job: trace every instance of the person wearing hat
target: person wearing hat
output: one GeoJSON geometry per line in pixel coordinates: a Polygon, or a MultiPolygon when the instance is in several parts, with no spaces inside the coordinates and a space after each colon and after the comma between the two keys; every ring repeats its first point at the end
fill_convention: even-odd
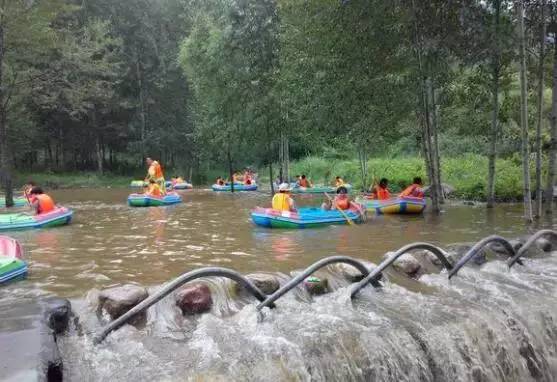
{"type": "Polygon", "coordinates": [[[279,211],[289,211],[293,212],[296,211],[295,205],[294,201],[290,195],[290,187],[288,183],[283,183],[279,185],[278,191],[280,191],[274,195],[272,201],[272,208],[279,211]]]}

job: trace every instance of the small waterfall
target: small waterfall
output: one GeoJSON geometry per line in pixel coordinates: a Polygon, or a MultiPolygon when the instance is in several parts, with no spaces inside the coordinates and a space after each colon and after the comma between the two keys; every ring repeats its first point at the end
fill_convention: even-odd
{"type": "MultiPolygon", "coordinates": [[[[387,280],[381,289],[365,288],[351,301],[349,284],[331,267],[324,271],[330,281],[331,293],[312,298],[300,288],[277,301],[277,308],[257,311],[255,299],[237,293],[229,281],[218,278],[204,280],[212,290],[214,303],[211,313],[190,317],[183,317],[170,296],[148,310],[147,323],[138,329],[127,325],[109,335],[102,344],[93,345],[91,335],[101,325],[85,301],[73,301],[74,307],[81,320],[82,329],[62,338],[60,346],[65,360],[66,375],[69,380],[167,380],[318,381],[553,381],[557,379],[557,257],[545,256],[524,260],[525,265],[509,269],[503,260],[490,261],[481,267],[465,267],[449,282],[446,272],[422,275],[410,288],[387,280]]],[[[282,284],[288,279],[285,275],[280,275],[282,284]]]]}

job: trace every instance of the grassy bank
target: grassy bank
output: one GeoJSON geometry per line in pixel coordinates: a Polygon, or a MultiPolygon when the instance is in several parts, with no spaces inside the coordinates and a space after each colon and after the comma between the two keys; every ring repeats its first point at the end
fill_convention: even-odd
{"type": "MultiPolygon", "coordinates": [[[[487,158],[479,155],[468,155],[454,158],[442,158],[442,181],[453,186],[456,190],[452,196],[456,198],[478,200],[485,200],[486,196],[485,192],[487,179],[487,158]]],[[[291,174],[305,174],[316,183],[331,183],[336,175],[342,176],[346,181],[351,183],[358,189],[362,188],[361,178],[358,160],[332,160],[314,157],[309,157],[302,160],[293,162],[291,166],[291,174]]],[[[389,179],[391,190],[397,192],[407,185],[416,176],[421,176],[425,181],[426,175],[423,159],[415,157],[413,158],[379,159],[371,159],[368,164],[369,177],[385,177],[389,179]]],[[[502,201],[518,200],[522,197],[521,162],[515,159],[497,159],[496,193],[497,198],[502,201]]],[[[266,171],[262,170],[259,174],[266,174],[266,171]]]]}

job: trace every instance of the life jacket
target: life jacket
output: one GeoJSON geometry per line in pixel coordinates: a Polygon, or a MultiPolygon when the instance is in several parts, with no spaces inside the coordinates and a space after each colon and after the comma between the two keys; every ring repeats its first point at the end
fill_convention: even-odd
{"type": "Polygon", "coordinates": [[[409,196],[418,198],[422,198],[424,197],[424,193],[420,185],[416,184],[413,184],[409,186],[399,195],[402,197],[407,197],[409,196]]]}
{"type": "Polygon", "coordinates": [[[160,187],[159,185],[155,183],[156,184],[149,184],[148,190],[147,193],[149,195],[158,197],[162,196],[162,192],[160,187]]]}
{"type": "Polygon", "coordinates": [[[390,193],[388,189],[377,186],[376,189],[376,193],[378,201],[379,200],[386,200],[390,198],[390,193]]]}
{"type": "Polygon", "coordinates": [[[341,198],[337,196],[335,199],[335,205],[338,209],[345,210],[349,209],[350,207],[350,201],[348,197],[345,197],[341,198]]]}
{"type": "Polygon", "coordinates": [[[155,179],[159,179],[164,177],[161,165],[157,161],[153,161],[149,169],[149,175],[150,175],[155,179]]]}
{"type": "Polygon", "coordinates": [[[36,201],[37,199],[39,204],[38,209],[38,214],[41,214],[50,212],[54,210],[55,208],[55,204],[52,198],[46,194],[38,194],[32,196],[32,202],[36,201]]]}
{"type": "Polygon", "coordinates": [[[290,211],[290,197],[288,194],[284,193],[277,193],[273,196],[272,203],[272,209],[280,211],[290,211]]]}
{"type": "Polygon", "coordinates": [[[300,187],[302,187],[306,188],[310,187],[309,181],[306,179],[302,178],[299,183],[300,187]]]}

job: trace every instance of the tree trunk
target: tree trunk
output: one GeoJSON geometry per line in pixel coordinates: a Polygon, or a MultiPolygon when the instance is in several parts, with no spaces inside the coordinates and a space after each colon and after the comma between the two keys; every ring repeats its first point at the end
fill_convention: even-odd
{"type": "Polygon", "coordinates": [[[541,166],[542,156],[542,129],[544,98],[544,70],[545,48],[545,0],[541,0],[540,9],[541,28],[540,43],[540,52],[538,72],[539,81],[538,96],[538,110],[536,132],[536,172],[535,176],[536,182],[535,194],[536,198],[535,205],[535,217],[537,218],[541,217],[542,211],[542,200],[543,196],[542,189],[542,170],[541,166]]]}
{"type": "Polygon", "coordinates": [[[493,106],[490,136],[490,143],[488,159],[488,173],[487,208],[491,208],[494,207],[495,201],[495,185],[496,163],[497,150],[496,149],[498,133],[499,97],[498,99],[500,74],[500,61],[498,41],[499,37],[499,28],[501,1],[497,0],[494,3],[495,10],[494,21],[494,33],[495,47],[492,62],[493,75],[492,76],[492,98],[493,106]]]}
{"type": "Polygon", "coordinates": [[[367,188],[368,182],[368,172],[367,161],[368,161],[366,149],[365,149],[364,145],[360,145],[358,152],[359,161],[361,178],[363,191],[365,192],[367,188]]]}
{"type": "Polygon", "coordinates": [[[434,81],[430,79],[429,83],[430,87],[430,93],[431,109],[430,107],[431,120],[430,129],[431,127],[432,145],[433,148],[432,153],[432,160],[434,164],[433,168],[434,172],[437,195],[440,204],[444,204],[444,192],[442,186],[441,179],[440,156],[439,148],[438,131],[438,108],[436,100],[435,89],[433,82],[434,81]]]}
{"type": "Polygon", "coordinates": [[[0,168],[1,170],[0,177],[2,181],[5,194],[5,203],[6,207],[10,207],[14,206],[13,199],[12,180],[10,156],[10,150],[8,136],[8,131],[4,92],[5,90],[3,80],[4,45],[4,32],[3,17],[0,13],[0,168]]]}
{"type": "Polygon", "coordinates": [[[289,165],[289,144],[287,135],[281,130],[280,143],[280,156],[282,171],[282,182],[290,182],[289,165]]]}
{"type": "Polygon", "coordinates": [[[136,73],[138,82],[139,92],[140,113],[141,135],[141,148],[142,160],[144,160],[147,155],[146,148],[146,119],[145,100],[143,84],[143,77],[141,65],[139,56],[138,54],[136,65],[136,73]]]}
{"type": "Polygon", "coordinates": [[[527,112],[527,80],[526,73],[527,69],[526,64],[526,42],[524,26],[524,0],[519,0],[518,5],[519,37],[520,43],[520,88],[521,92],[520,103],[520,115],[522,135],[522,150],[523,172],[524,213],[524,216],[527,222],[532,222],[532,208],[530,182],[529,157],[528,117],[527,112]]]}
{"type": "Polygon", "coordinates": [[[555,183],[557,158],[557,38],[554,41],[554,51],[552,75],[552,111],[550,120],[551,134],[549,154],[548,172],[545,195],[546,199],[545,198],[546,204],[545,209],[546,213],[551,214],[553,209],[553,188],[555,183]]]}
{"type": "Polygon", "coordinates": [[[232,159],[231,154],[230,147],[228,147],[227,154],[228,163],[229,167],[229,176],[231,187],[231,191],[233,194],[234,190],[234,183],[235,183],[234,179],[234,175],[232,159]]]}

